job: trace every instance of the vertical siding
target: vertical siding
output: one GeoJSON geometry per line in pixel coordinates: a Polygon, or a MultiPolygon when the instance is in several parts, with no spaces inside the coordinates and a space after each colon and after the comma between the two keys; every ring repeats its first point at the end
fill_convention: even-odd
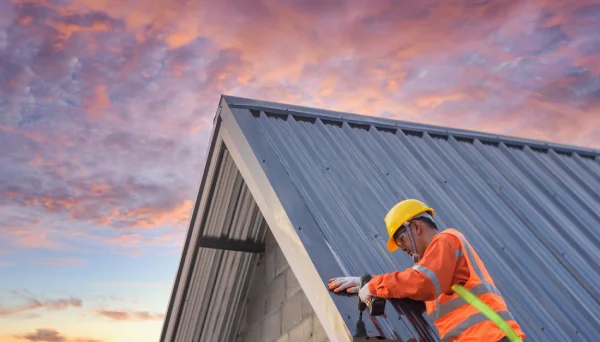
{"type": "MultiPolygon", "coordinates": [[[[249,284],[252,279],[259,255],[250,253],[203,248],[199,248],[197,256],[191,268],[190,280],[184,300],[181,315],[171,319],[179,319],[179,324],[175,328],[174,342],[207,341],[230,341],[234,339],[236,330],[241,321],[241,310],[237,310],[244,305],[249,284]]],[[[263,243],[267,225],[261,213],[230,155],[225,148],[214,179],[214,192],[208,204],[208,208],[203,224],[193,226],[200,230],[202,236],[217,238],[243,240],[263,243]]],[[[182,285],[187,279],[181,279],[182,285]]],[[[202,220],[202,214],[197,219],[202,220]]]]}
{"type": "MultiPolygon", "coordinates": [[[[342,268],[353,274],[388,272],[413,266],[412,261],[400,252],[389,254],[385,248],[386,236],[383,218],[390,207],[403,198],[419,198],[436,209],[436,222],[442,227],[456,227],[468,237],[483,259],[514,314],[531,340],[593,340],[600,335],[600,230],[600,165],[597,160],[549,151],[542,152],[527,146],[513,147],[517,142],[505,141],[486,143],[462,133],[460,137],[430,135],[414,126],[409,130],[382,130],[370,125],[360,126],[335,118],[329,120],[309,115],[269,115],[255,112],[256,125],[243,134],[261,134],[276,154],[319,225],[315,227],[331,247],[331,251],[342,268]]],[[[405,315],[376,320],[383,334],[392,339],[396,334],[419,336],[418,330],[429,328],[413,325],[405,315]]],[[[253,115],[247,109],[243,115],[253,115]]]]}

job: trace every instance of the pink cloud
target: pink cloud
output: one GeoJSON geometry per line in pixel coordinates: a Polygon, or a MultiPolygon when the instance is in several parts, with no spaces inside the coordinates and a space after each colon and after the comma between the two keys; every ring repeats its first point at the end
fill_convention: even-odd
{"type": "Polygon", "coordinates": [[[164,318],[164,314],[155,313],[151,313],[147,311],[127,311],[105,310],[97,310],[96,313],[97,314],[115,321],[147,321],[160,320],[164,318]]]}
{"type": "Polygon", "coordinates": [[[9,233],[17,245],[22,247],[37,248],[58,248],[58,244],[48,238],[48,232],[41,229],[36,230],[26,229],[16,229],[9,233]]]}

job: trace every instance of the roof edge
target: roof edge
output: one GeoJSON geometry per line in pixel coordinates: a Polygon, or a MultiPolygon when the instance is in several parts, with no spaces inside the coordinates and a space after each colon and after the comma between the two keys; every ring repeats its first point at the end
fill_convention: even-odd
{"type": "Polygon", "coordinates": [[[395,119],[391,119],[369,115],[344,112],[263,100],[227,95],[221,95],[222,100],[231,108],[242,108],[289,115],[297,117],[307,117],[323,119],[333,121],[342,121],[355,124],[366,125],[371,125],[383,128],[388,128],[415,131],[429,134],[451,136],[461,139],[477,139],[483,141],[495,143],[503,143],[513,146],[527,146],[534,149],[551,150],[561,153],[576,153],[583,157],[600,157],[600,149],[597,149],[575,145],[557,143],[539,139],[522,138],[515,136],[488,133],[480,131],[447,127],[395,119]]]}
{"type": "MultiPolygon", "coordinates": [[[[221,108],[219,108],[216,113],[208,142],[209,143],[205,152],[203,168],[201,172],[201,176],[197,184],[195,202],[191,211],[187,229],[179,260],[179,264],[172,280],[171,292],[167,305],[159,339],[160,342],[168,342],[172,341],[173,335],[176,330],[182,306],[181,302],[185,289],[180,282],[187,282],[189,275],[188,273],[192,262],[190,254],[196,246],[198,237],[198,231],[197,226],[208,204],[206,187],[210,187],[215,170],[215,165],[219,157],[220,137],[221,124],[219,120],[221,108]],[[185,275],[186,279],[182,279],[185,275]]],[[[223,98],[221,96],[220,104],[223,98]]]]}
{"type": "MultiPolygon", "coordinates": [[[[299,283],[328,336],[331,341],[348,342],[353,340],[347,325],[329,291],[324,284],[299,235],[294,226],[293,219],[275,189],[259,160],[264,158],[275,161],[275,157],[262,155],[258,158],[256,150],[245,135],[240,123],[229,107],[228,103],[224,103],[220,115],[223,124],[222,129],[222,139],[252,195],[283,254],[294,274],[302,274],[303,276],[297,278],[299,283]]],[[[285,178],[279,178],[279,183],[285,182],[285,178]]],[[[295,207],[295,211],[302,211],[300,207],[295,207]]]]}

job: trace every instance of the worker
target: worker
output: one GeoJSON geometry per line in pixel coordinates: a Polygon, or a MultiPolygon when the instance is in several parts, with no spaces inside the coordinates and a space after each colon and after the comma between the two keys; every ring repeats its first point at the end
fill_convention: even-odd
{"type": "Polygon", "coordinates": [[[451,227],[440,232],[433,219],[434,210],[418,200],[408,199],[394,205],[384,219],[389,237],[386,250],[393,252],[400,248],[412,257],[415,263],[413,267],[405,270],[373,276],[371,280],[360,289],[360,277],[339,277],[331,279],[328,287],[336,292],[345,290],[350,293],[358,293],[361,301],[368,303],[371,297],[394,298],[407,298],[425,302],[427,314],[436,327],[442,341],[509,341],[506,333],[494,322],[490,320],[474,306],[470,305],[451,288],[454,284],[462,285],[501,317],[520,339],[525,339],[525,335],[508,308],[483,262],[463,234],[451,227]]]}

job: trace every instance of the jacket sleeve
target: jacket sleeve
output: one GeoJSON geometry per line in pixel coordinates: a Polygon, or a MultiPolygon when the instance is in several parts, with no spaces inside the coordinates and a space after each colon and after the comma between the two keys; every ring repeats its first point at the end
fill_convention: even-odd
{"type": "Polygon", "coordinates": [[[434,239],[419,262],[412,267],[403,271],[398,271],[374,276],[369,283],[369,288],[372,294],[377,297],[388,298],[408,298],[416,300],[425,301],[433,300],[441,294],[450,290],[454,272],[457,261],[457,252],[460,248],[460,245],[452,239],[443,238],[439,237],[434,239]]]}

